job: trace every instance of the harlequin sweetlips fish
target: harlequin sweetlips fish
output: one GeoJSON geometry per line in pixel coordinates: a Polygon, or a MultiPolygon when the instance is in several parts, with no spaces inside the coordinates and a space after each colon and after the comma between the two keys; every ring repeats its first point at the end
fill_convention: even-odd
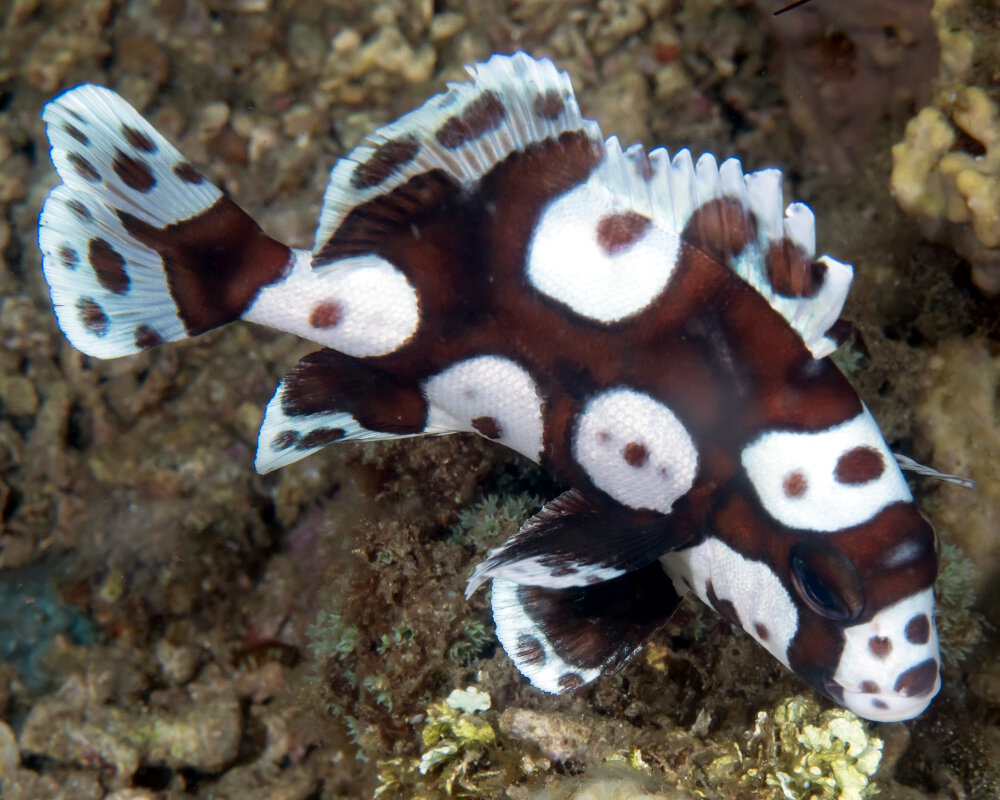
{"type": "Polygon", "coordinates": [[[332,168],[312,251],[293,249],[271,238],[116,93],[91,84],[72,88],[46,105],[43,116],[59,178],[40,212],[39,241],[58,325],[76,348],[107,359],[198,334],[241,319],[294,333],[322,346],[286,374],[266,408],[254,465],[263,473],[301,459],[332,442],[472,431],[521,453],[574,487],[548,504],[474,570],[468,593],[489,580],[498,638],[520,671],[538,688],[558,694],[622,668],[691,591],[820,692],[869,720],[901,720],[921,713],[939,689],[939,652],[934,620],[935,542],[873,417],[828,357],[846,333],[838,319],[853,276],[852,267],[815,252],[814,214],[802,203],[783,204],[781,174],[772,168],[745,174],[737,160],[622,146],[581,115],[569,78],[551,63],[520,54],[493,57],[460,82],[369,137],[332,168]]]}

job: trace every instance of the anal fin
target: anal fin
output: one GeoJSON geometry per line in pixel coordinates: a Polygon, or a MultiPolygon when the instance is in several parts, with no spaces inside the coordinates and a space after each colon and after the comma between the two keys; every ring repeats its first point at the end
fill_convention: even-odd
{"type": "Polygon", "coordinates": [[[294,462],[333,442],[396,438],[431,433],[448,432],[427,426],[428,404],[418,387],[399,380],[375,366],[330,349],[323,349],[307,355],[282,380],[267,407],[259,435],[255,466],[258,472],[265,473],[294,462]]]}
{"type": "Polygon", "coordinates": [[[491,578],[551,589],[587,586],[613,579],[651,563],[664,553],[683,544],[681,528],[669,524],[666,517],[647,513],[627,512],[592,500],[575,489],[566,492],[547,504],[500,547],[493,550],[485,561],[478,565],[467,585],[466,595],[470,596],[482,583],[491,578]]]}
{"type": "Polygon", "coordinates": [[[661,564],[655,562],[641,569],[592,586],[554,589],[520,585],[496,578],[493,584],[492,604],[498,639],[519,670],[539,689],[556,694],[577,688],[603,675],[619,671],[667,621],[681,601],[661,564]]]}

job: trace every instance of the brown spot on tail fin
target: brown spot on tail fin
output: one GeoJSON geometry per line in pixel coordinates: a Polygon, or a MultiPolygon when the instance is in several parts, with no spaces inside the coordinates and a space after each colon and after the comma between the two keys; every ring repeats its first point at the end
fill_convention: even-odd
{"type": "Polygon", "coordinates": [[[227,197],[222,196],[211,206],[196,216],[161,228],[150,224],[124,211],[117,211],[121,223],[130,234],[160,255],[172,297],[188,334],[195,335],[235,320],[251,305],[262,288],[281,279],[291,264],[291,252],[288,247],[267,236],[249,216],[227,197]]]}
{"type": "Polygon", "coordinates": [[[127,141],[137,150],[151,154],[157,151],[156,145],[148,135],[139,129],[123,124],[122,127],[122,134],[127,141]]]}
{"type": "Polygon", "coordinates": [[[115,154],[112,164],[114,171],[126,186],[140,193],[147,193],[155,186],[156,182],[155,176],[147,163],[141,159],[133,157],[119,150],[115,154]]]}
{"type": "Polygon", "coordinates": [[[119,295],[127,292],[130,285],[130,280],[125,268],[125,260],[107,241],[101,238],[94,238],[88,244],[88,259],[101,286],[107,290],[119,295]]]}

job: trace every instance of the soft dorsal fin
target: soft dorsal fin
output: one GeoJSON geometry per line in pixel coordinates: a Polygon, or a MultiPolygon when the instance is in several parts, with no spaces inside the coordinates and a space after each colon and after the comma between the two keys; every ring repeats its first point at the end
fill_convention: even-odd
{"type": "Polygon", "coordinates": [[[447,90],[427,100],[423,105],[370,135],[331,171],[313,251],[313,263],[317,268],[335,259],[323,251],[352,210],[378,196],[386,195],[417,176],[438,171],[462,187],[471,186],[512,152],[526,150],[533,144],[556,138],[569,131],[583,131],[599,148],[603,140],[597,123],[582,118],[569,77],[547,59],[535,59],[522,52],[511,55],[495,55],[484,63],[470,67],[471,82],[450,83],[447,90]]]}

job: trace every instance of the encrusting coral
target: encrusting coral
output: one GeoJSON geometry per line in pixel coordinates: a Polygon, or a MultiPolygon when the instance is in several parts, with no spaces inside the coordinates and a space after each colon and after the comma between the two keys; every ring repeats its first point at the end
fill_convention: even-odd
{"type": "Polygon", "coordinates": [[[976,565],[973,586],[981,594],[986,594],[1000,573],[1000,554],[996,548],[997,532],[1000,527],[1000,404],[997,399],[1000,388],[1000,358],[987,340],[974,338],[967,340],[955,338],[941,343],[929,361],[923,379],[923,397],[916,409],[916,418],[922,434],[933,445],[933,464],[946,471],[971,477],[977,482],[975,492],[951,485],[942,485],[938,490],[936,507],[932,509],[932,521],[941,533],[960,547],[976,565]]]}
{"type": "Polygon", "coordinates": [[[741,763],[758,762],[743,771],[738,783],[755,797],[776,798],[820,798],[832,800],[862,800],[876,794],[879,790],[872,780],[881,760],[883,741],[869,733],[869,726],[844,708],[822,711],[815,697],[798,695],[787,699],[771,712],[761,711],[741,759],[741,763]]]}
{"type": "Polygon", "coordinates": [[[926,237],[947,243],[971,264],[973,281],[986,295],[1000,294],[1000,112],[994,98],[982,87],[967,85],[974,71],[975,44],[965,31],[952,29],[951,14],[960,5],[952,0],[936,0],[934,14],[941,46],[941,70],[933,104],[923,107],[907,125],[904,139],[893,147],[892,193],[903,210],[918,220],[926,237]]]}

